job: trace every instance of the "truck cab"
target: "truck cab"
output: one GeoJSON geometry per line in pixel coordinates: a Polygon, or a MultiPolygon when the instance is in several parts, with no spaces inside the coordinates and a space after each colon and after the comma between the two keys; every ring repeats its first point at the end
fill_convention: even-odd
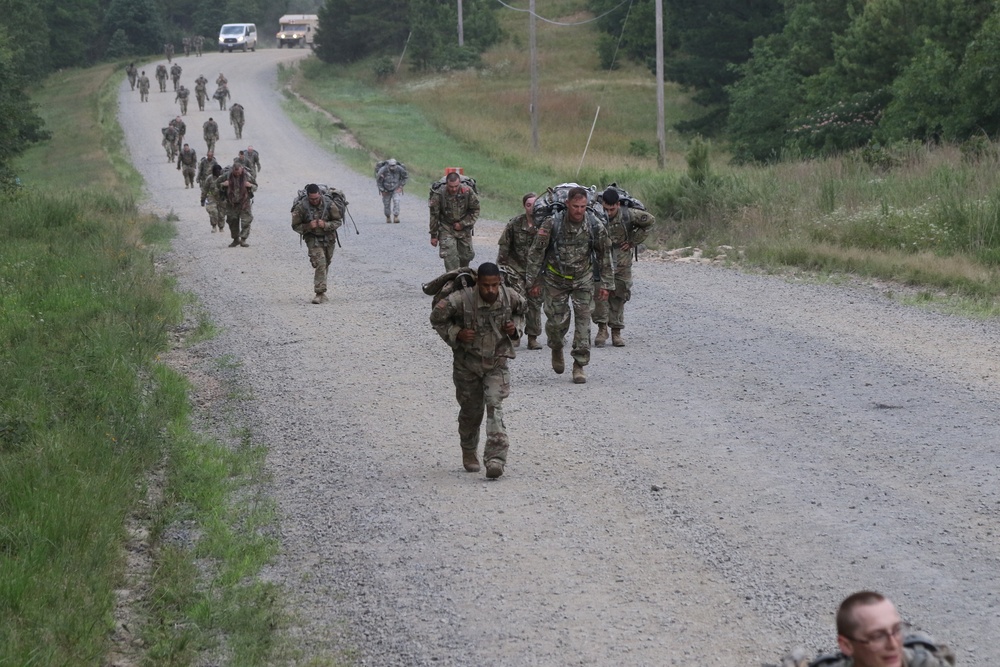
{"type": "Polygon", "coordinates": [[[282,16],[279,21],[280,29],[276,36],[278,48],[285,46],[290,48],[296,46],[303,49],[306,45],[313,47],[315,33],[319,25],[318,15],[294,14],[282,16]]]}

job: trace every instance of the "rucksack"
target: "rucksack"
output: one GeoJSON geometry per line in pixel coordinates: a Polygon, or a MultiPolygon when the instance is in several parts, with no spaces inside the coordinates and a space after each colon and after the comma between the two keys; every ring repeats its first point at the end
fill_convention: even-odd
{"type": "MultiPolygon", "coordinates": [[[[374,171],[374,175],[377,179],[379,173],[383,167],[388,166],[388,159],[379,161],[375,165],[374,171]]],[[[407,174],[407,170],[405,164],[397,160],[396,165],[400,170],[403,174],[407,174]]]]}
{"type": "MultiPolygon", "coordinates": [[[[441,193],[446,183],[447,175],[432,183],[430,187],[429,198],[432,198],[441,193]]],[[[476,181],[474,178],[461,174],[459,176],[461,184],[470,188],[475,194],[479,194],[476,181]]]]}
{"type": "Polygon", "coordinates": [[[568,194],[571,189],[579,187],[586,191],[588,200],[587,208],[599,218],[602,222],[606,222],[607,217],[600,203],[599,194],[594,185],[587,189],[576,183],[563,183],[546,189],[544,193],[537,197],[533,206],[533,213],[535,220],[541,221],[557,212],[565,210],[568,194]]]}
{"type": "Polygon", "coordinates": [[[611,189],[617,192],[619,196],[619,201],[622,206],[629,208],[645,211],[647,210],[643,203],[639,200],[631,195],[625,190],[617,185],[617,183],[612,183],[605,189],[611,189]]]}
{"type": "Polygon", "coordinates": [[[432,308],[436,306],[438,302],[457,291],[476,284],[477,274],[476,269],[469,267],[463,267],[443,274],[433,280],[422,285],[422,291],[432,297],[432,308]]]}
{"type": "MultiPolygon", "coordinates": [[[[318,184],[319,190],[325,199],[329,199],[338,209],[343,220],[346,213],[348,202],[344,193],[334,187],[318,184]]],[[[293,211],[300,201],[308,197],[305,187],[297,191],[297,193],[290,210],[293,211]]]]}

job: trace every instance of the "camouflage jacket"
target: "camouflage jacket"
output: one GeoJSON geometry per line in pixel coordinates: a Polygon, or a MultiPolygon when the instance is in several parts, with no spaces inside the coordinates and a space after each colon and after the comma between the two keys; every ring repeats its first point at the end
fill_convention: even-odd
{"type": "Polygon", "coordinates": [[[386,165],[379,170],[376,179],[378,190],[385,193],[390,193],[402,187],[407,183],[408,177],[407,171],[399,165],[392,167],[386,165]]]}
{"type": "Polygon", "coordinates": [[[231,210],[239,210],[250,211],[252,207],[253,194],[257,188],[257,183],[250,173],[244,173],[243,180],[243,188],[230,190],[230,186],[238,183],[237,179],[227,170],[215,181],[219,194],[218,200],[222,205],[231,210]]]}
{"type": "Polygon", "coordinates": [[[148,92],[150,85],[150,81],[148,77],[142,74],[138,80],[138,84],[140,91],[148,92]]]}
{"type": "Polygon", "coordinates": [[[244,109],[241,104],[237,103],[231,106],[229,112],[230,120],[232,124],[237,122],[242,123],[244,120],[244,109]]]}
{"type": "Polygon", "coordinates": [[[180,87],[177,92],[175,96],[175,103],[179,100],[188,100],[190,92],[187,88],[180,87]]]}
{"type": "Polygon", "coordinates": [[[208,92],[206,88],[208,81],[202,74],[195,81],[195,88],[196,92],[201,92],[205,93],[208,92]]]}
{"type": "Polygon", "coordinates": [[[217,89],[213,94],[213,98],[217,100],[223,100],[231,97],[230,92],[226,86],[222,86],[217,89]]]}
{"type": "Polygon", "coordinates": [[[500,295],[492,305],[484,301],[475,286],[459,290],[439,301],[432,311],[429,322],[445,342],[458,354],[463,353],[479,357],[486,368],[491,367],[498,361],[516,357],[512,342],[523,334],[523,318],[525,310],[525,300],[514,290],[501,284],[500,295]],[[476,334],[473,342],[465,343],[457,340],[459,331],[466,328],[475,330],[476,334]],[[503,331],[503,326],[509,321],[514,321],[517,330],[514,340],[503,331]]]}
{"type": "Polygon", "coordinates": [[[498,243],[499,247],[497,258],[497,264],[523,276],[526,274],[528,255],[537,233],[537,228],[532,221],[529,221],[526,214],[522,214],[513,218],[509,221],[501,235],[498,243]]]}
{"type": "Polygon", "coordinates": [[[261,170],[260,156],[259,153],[256,149],[250,149],[248,148],[245,154],[246,158],[246,162],[249,167],[253,169],[255,173],[261,170]]]}
{"type": "Polygon", "coordinates": [[[166,79],[168,75],[167,69],[163,64],[157,66],[155,73],[156,79],[166,79]]]}
{"type": "Polygon", "coordinates": [[[547,218],[540,224],[528,255],[526,270],[526,280],[530,288],[543,276],[548,280],[576,282],[591,279],[605,289],[613,290],[614,286],[609,237],[603,222],[588,209],[584,222],[574,224],[565,219],[565,212],[561,211],[547,218]]]}
{"type": "Polygon", "coordinates": [[[197,183],[203,183],[211,180],[212,170],[214,166],[218,163],[213,156],[210,160],[206,155],[199,161],[196,179],[197,183]]]}
{"type": "Polygon", "coordinates": [[[336,230],[342,225],[342,217],[339,209],[330,197],[323,196],[319,205],[315,206],[310,204],[307,197],[303,197],[297,201],[292,210],[292,229],[303,237],[308,242],[334,242],[337,234],[336,230]],[[325,228],[309,229],[309,223],[313,220],[324,220],[327,224],[325,228]]]}
{"type": "Polygon", "coordinates": [[[637,246],[645,240],[656,219],[646,211],[620,206],[618,212],[613,218],[609,218],[608,231],[613,250],[613,263],[615,267],[627,267],[632,265],[634,249],[622,250],[621,244],[627,242],[633,247],[637,246]]]}
{"type": "Polygon", "coordinates": [[[170,73],[171,77],[176,79],[180,77],[182,73],[182,67],[178,64],[174,63],[170,69],[170,73]]]}
{"type": "Polygon", "coordinates": [[[178,134],[177,130],[173,125],[169,125],[165,128],[161,128],[161,132],[163,136],[163,141],[173,143],[177,142],[178,134]]]}
{"type": "MultiPolygon", "coordinates": [[[[199,180],[201,192],[201,196],[206,202],[206,207],[210,205],[215,206],[221,201],[221,196],[216,183],[209,171],[209,177],[199,180]]],[[[203,163],[206,158],[202,158],[203,163]]]]}
{"type": "MultiPolygon", "coordinates": [[[[946,645],[938,643],[926,633],[915,631],[903,637],[903,667],[953,667],[956,663],[956,658],[952,649],[946,645]]],[[[764,667],[854,667],[854,660],[839,651],[820,655],[812,660],[808,659],[808,651],[804,648],[797,648],[781,660],[777,665],[764,667]]]]}
{"type": "Polygon", "coordinates": [[[208,120],[203,125],[203,134],[205,138],[213,137],[218,138],[219,131],[218,124],[213,120],[208,120]]]}
{"type": "Polygon", "coordinates": [[[179,151],[177,162],[178,167],[194,169],[197,163],[197,157],[195,149],[187,148],[189,149],[179,151]]]}
{"type": "Polygon", "coordinates": [[[429,231],[432,238],[439,238],[443,236],[449,236],[457,238],[471,238],[473,231],[473,227],[480,213],[480,203],[477,195],[470,187],[462,185],[456,195],[449,195],[444,185],[429,199],[430,216],[429,231]],[[454,230],[454,223],[461,223],[462,230],[454,230]]]}

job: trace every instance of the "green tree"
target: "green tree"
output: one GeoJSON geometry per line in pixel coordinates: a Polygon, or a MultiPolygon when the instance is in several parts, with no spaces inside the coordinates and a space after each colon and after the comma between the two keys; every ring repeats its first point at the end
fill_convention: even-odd
{"type": "MultiPolygon", "coordinates": [[[[42,77],[51,70],[49,55],[49,29],[42,6],[30,0],[0,0],[0,26],[7,29],[6,34],[16,36],[16,49],[11,50],[12,68],[19,74],[31,79],[42,77]]],[[[9,43],[3,40],[0,45],[9,43]]]]}
{"type": "Polygon", "coordinates": [[[94,37],[100,35],[102,12],[101,0],[44,0],[40,3],[43,9],[49,34],[49,66],[53,69],[75,67],[93,62],[103,55],[107,40],[94,37]]]}
{"type": "Polygon", "coordinates": [[[943,137],[958,100],[955,84],[958,67],[952,56],[942,45],[931,40],[926,40],[925,44],[891,85],[892,99],[887,106],[880,121],[878,134],[884,142],[908,139],[937,140],[943,137]]]}
{"type": "Polygon", "coordinates": [[[1000,49],[1000,7],[985,20],[977,34],[969,43],[959,68],[957,80],[957,101],[952,116],[946,124],[946,133],[953,137],[960,138],[984,131],[995,138],[1000,132],[1000,62],[996,59],[1000,49]]]}
{"type": "Polygon", "coordinates": [[[10,34],[5,26],[0,25],[0,81],[4,82],[0,87],[0,188],[7,189],[14,182],[15,176],[11,163],[13,159],[20,155],[32,144],[46,139],[51,135],[43,129],[43,121],[35,112],[35,106],[27,101],[25,77],[20,70],[24,68],[18,63],[21,59],[11,45],[10,34]]]}
{"type": "Polygon", "coordinates": [[[317,56],[325,62],[334,63],[349,63],[374,54],[394,54],[401,51],[409,30],[407,4],[405,0],[389,0],[373,4],[364,0],[327,0],[318,13],[320,25],[315,38],[317,56]]]}
{"type": "Polygon", "coordinates": [[[780,158],[788,137],[792,120],[802,102],[802,76],[795,72],[788,59],[778,56],[766,40],[762,40],[754,50],[752,59],[735,70],[740,79],[728,87],[730,102],[727,129],[733,148],[734,157],[737,162],[772,161],[780,158]]]}
{"type": "MultiPolygon", "coordinates": [[[[137,54],[155,54],[160,52],[165,41],[165,35],[161,13],[152,0],[111,0],[104,18],[102,33],[113,36],[122,30],[128,44],[132,45],[137,54]]],[[[111,47],[109,43],[109,56],[111,47]]]]}

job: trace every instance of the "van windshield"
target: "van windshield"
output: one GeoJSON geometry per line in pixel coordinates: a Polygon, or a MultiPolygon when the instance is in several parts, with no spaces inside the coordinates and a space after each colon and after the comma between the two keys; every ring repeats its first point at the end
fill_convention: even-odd
{"type": "Polygon", "coordinates": [[[242,35],[244,32],[244,26],[240,25],[231,25],[229,26],[223,26],[221,29],[221,34],[228,35],[242,35]]]}

